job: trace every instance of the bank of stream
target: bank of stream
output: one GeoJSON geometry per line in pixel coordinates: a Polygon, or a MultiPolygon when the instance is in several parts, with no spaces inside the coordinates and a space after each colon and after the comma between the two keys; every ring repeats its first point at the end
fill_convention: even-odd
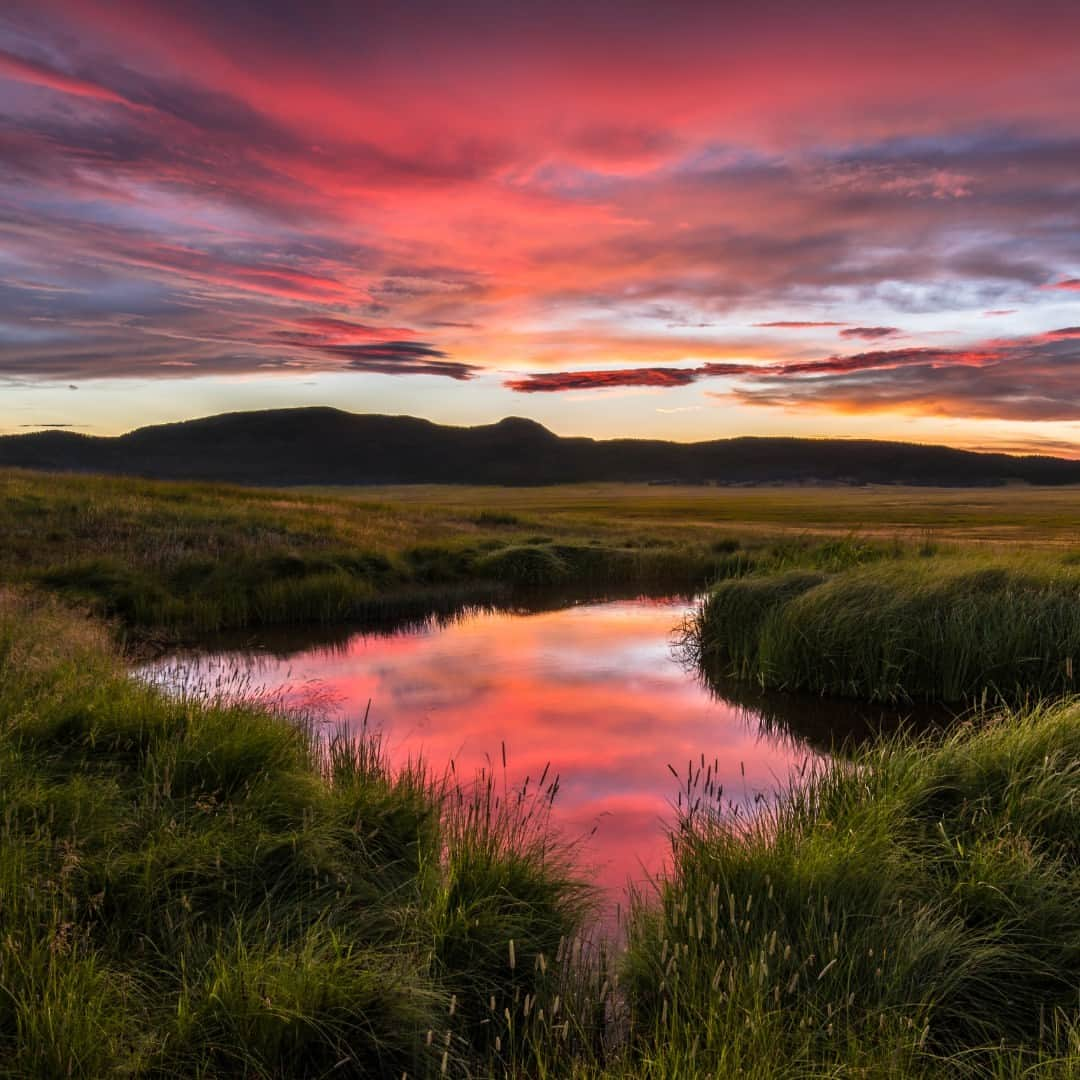
{"type": "Polygon", "coordinates": [[[380,732],[393,763],[422,759],[437,773],[448,770],[463,784],[484,769],[510,791],[542,777],[559,779],[552,819],[565,837],[582,840],[579,858],[616,899],[628,881],[641,884],[663,868],[671,845],[665,830],[679,806],[687,769],[705,769],[731,811],[746,816],[832,754],[883,729],[927,723],[928,714],[761,691],[751,685],[709,678],[693,664],[680,643],[681,630],[701,599],[688,595],[598,597],[544,592],[530,594],[504,606],[466,607],[450,613],[358,625],[288,627],[204,639],[197,647],[160,658],[140,669],[145,676],[182,695],[254,695],[319,718],[329,727],[368,725],[380,732]]]}

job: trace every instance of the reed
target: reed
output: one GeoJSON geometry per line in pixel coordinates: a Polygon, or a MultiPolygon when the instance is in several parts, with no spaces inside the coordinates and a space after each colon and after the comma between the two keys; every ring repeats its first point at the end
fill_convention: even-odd
{"type": "Polygon", "coordinates": [[[1072,1076],[1080,1066],[1080,705],[1070,703],[974,719],[938,742],[897,736],[812,773],[749,818],[732,810],[703,757],[680,790],[670,875],[633,899],[621,951],[595,935],[595,895],[547,819],[560,782],[551,771],[513,788],[497,768],[476,778],[434,775],[421,761],[393,771],[373,732],[325,732],[308,717],[283,715],[273,699],[243,702],[225,686],[171,698],[126,676],[105,629],[40,596],[0,592],[0,1076],[285,1077],[343,1076],[638,1077],[711,1076],[1072,1076]]]}

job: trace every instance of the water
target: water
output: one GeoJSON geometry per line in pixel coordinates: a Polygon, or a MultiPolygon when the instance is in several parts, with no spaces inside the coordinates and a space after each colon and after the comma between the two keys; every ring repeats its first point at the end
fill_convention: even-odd
{"type": "Polygon", "coordinates": [[[166,658],[142,669],[142,674],[173,688],[234,686],[239,675],[250,690],[281,695],[288,704],[317,708],[334,720],[359,726],[370,702],[370,725],[381,731],[393,762],[421,757],[440,772],[453,760],[458,778],[472,776],[477,768],[494,766],[501,782],[503,746],[507,755],[505,781],[511,786],[541,775],[546,765],[561,779],[552,819],[568,838],[584,838],[580,857],[593,879],[616,893],[629,881],[641,883],[663,868],[669,848],[665,833],[680,786],[671,769],[685,778],[688,762],[716,761],[725,798],[748,814],[828,749],[835,738],[874,724],[876,719],[839,706],[754,693],[738,686],[710,685],[684,662],[674,638],[693,601],[685,598],[636,599],[578,604],[554,610],[470,611],[453,618],[364,633],[339,627],[314,638],[279,632],[255,641],[220,640],[209,650],[166,658]]]}

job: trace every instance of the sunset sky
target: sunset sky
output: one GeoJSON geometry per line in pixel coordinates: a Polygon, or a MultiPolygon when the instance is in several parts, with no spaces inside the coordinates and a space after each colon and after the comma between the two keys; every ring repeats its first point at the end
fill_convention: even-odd
{"type": "Polygon", "coordinates": [[[468,424],[529,415],[562,434],[660,436],[687,440],[749,434],[874,436],[1080,456],[1080,3],[754,3],[282,2],[278,0],[6,0],[0,11],[0,434],[59,424],[96,434],[235,409],[325,404],[468,424]]]}

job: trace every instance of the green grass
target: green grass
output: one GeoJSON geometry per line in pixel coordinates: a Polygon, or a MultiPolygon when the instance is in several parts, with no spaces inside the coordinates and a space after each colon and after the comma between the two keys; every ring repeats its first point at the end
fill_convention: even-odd
{"type": "Polygon", "coordinates": [[[173,699],[127,677],[104,628],[39,595],[0,593],[0,1078],[448,1076],[532,1077],[1075,1076],[1080,1068],[1080,706],[1069,703],[966,725],[941,742],[901,741],[869,747],[809,778],[751,821],[730,814],[703,757],[683,788],[670,875],[633,901],[620,956],[585,946],[596,898],[548,826],[554,781],[508,790],[495,772],[467,785],[434,780],[422,768],[388,769],[376,737],[318,737],[312,725],[262,704],[230,704],[206,695],[173,699]]]}
{"type": "Polygon", "coordinates": [[[648,536],[615,513],[601,522],[559,515],[537,518],[475,506],[436,507],[320,494],[264,491],[209,484],[179,484],[104,477],[44,476],[0,471],[0,583],[45,588],[145,636],[175,637],[248,626],[308,622],[334,623],[396,613],[407,615],[468,602],[507,601],[518,591],[555,584],[592,591],[625,586],[695,590],[722,571],[733,555],[728,547],[715,548],[710,530],[668,530],[662,535],[648,536]]]}
{"type": "Polygon", "coordinates": [[[1080,516],[1073,492],[654,489],[613,485],[520,490],[422,488],[302,493],[11,472],[0,474],[0,709],[0,1077],[314,1077],[318,1076],[669,1077],[1080,1077],[1080,706],[1066,702],[970,723],[946,737],[867,743],[747,821],[724,808],[704,759],[679,796],[688,810],[673,826],[671,874],[632,903],[621,955],[586,945],[596,898],[547,824],[554,786],[508,791],[494,774],[463,787],[418,768],[391,770],[372,736],[330,735],[266,702],[240,705],[209,698],[172,699],[127,677],[113,632],[178,635],[232,627],[446,610],[465,601],[564,587],[713,587],[690,637],[707,668],[744,685],[888,701],[1020,700],[1071,691],[1080,629],[1080,564],[1070,548],[1080,516]],[[68,603],[113,620],[108,625],[73,613],[68,603]]]}
{"type": "Polygon", "coordinates": [[[126,478],[37,474],[0,470],[0,583],[42,587],[118,621],[141,637],[180,637],[231,628],[302,622],[330,623],[512,598],[515,592],[555,585],[596,592],[623,587],[697,590],[716,579],[795,566],[830,572],[908,551],[929,554],[975,543],[1067,548],[1080,526],[1080,505],[1072,491],[1024,489],[957,491],[894,489],[688,489],[631,485],[577,485],[529,489],[430,487],[271,491],[207,484],[157,482],[126,478]]]}
{"type": "Polygon", "coordinates": [[[717,674],[752,680],[767,687],[890,702],[913,701],[967,703],[988,699],[1014,702],[1075,691],[1080,670],[1080,569],[1070,556],[954,553],[924,558],[907,556],[871,561],[831,572],[812,569],[770,570],[723,582],[711,590],[690,636],[704,666],[717,674]]]}
{"type": "Polygon", "coordinates": [[[1067,704],[964,726],[943,742],[899,741],[865,750],[853,761],[827,767],[750,821],[731,816],[703,759],[683,791],[691,806],[673,833],[674,865],[658,896],[640,898],[631,916],[622,987],[630,1011],[632,1076],[797,1076],[1078,1075],[1080,1060],[1080,705],[1067,704]]]}
{"type": "Polygon", "coordinates": [[[687,487],[638,484],[577,484],[546,487],[515,488],[433,485],[321,489],[328,494],[364,501],[375,499],[403,510],[423,510],[444,515],[512,514],[537,522],[555,522],[567,527],[609,529],[632,524],[639,532],[670,538],[717,528],[740,538],[809,532],[842,536],[849,533],[902,538],[906,543],[935,542],[1023,543],[1067,547],[1075,545],[1080,516],[1076,487],[1054,489],[1009,485],[998,488],[940,488],[892,486],[842,487],[687,487]]]}
{"type": "MultiPolygon", "coordinates": [[[[590,888],[572,878],[569,856],[545,827],[551,791],[502,794],[490,776],[473,789],[436,782],[419,769],[390,772],[373,737],[327,739],[270,709],[193,699],[173,700],[127,678],[101,629],[39,599],[0,594],[0,1076],[296,1077],[442,1074],[461,1076],[491,1069],[512,1071],[530,1055],[539,1011],[554,993],[573,1001],[568,945],[580,934],[594,899],[590,888]]],[[[570,1048],[585,1030],[566,1006],[574,1028],[551,1045],[570,1048]]]]}

